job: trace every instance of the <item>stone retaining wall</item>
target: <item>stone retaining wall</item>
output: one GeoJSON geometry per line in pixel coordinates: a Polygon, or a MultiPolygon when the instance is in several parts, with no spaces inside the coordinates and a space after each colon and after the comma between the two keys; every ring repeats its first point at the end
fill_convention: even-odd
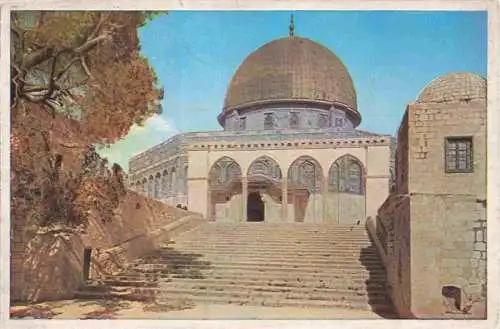
{"type": "Polygon", "coordinates": [[[172,207],[150,198],[145,198],[132,191],[128,192],[116,210],[114,220],[105,222],[98,218],[91,218],[84,234],[61,230],[42,233],[23,230],[15,231],[14,247],[11,251],[11,302],[32,302],[73,298],[74,292],[84,281],[84,248],[92,248],[91,267],[91,277],[97,278],[103,274],[119,270],[124,264],[157,248],[177,234],[201,224],[204,220],[201,215],[172,207]]]}

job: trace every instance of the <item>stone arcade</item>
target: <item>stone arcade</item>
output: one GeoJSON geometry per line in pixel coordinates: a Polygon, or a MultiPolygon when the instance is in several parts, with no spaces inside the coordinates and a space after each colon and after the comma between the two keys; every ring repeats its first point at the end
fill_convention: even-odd
{"type": "Polygon", "coordinates": [[[363,222],[367,216],[374,216],[389,193],[391,176],[391,152],[393,141],[391,137],[357,130],[362,117],[357,107],[355,87],[347,69],[336,55],[320,44],[305,38],[294,36],[292,32],[290,36],[269,42],[249,55],[237,70],[229,85],[222,111],[217,118],[224,131],[182,133],[132,158],[129,177],[131,188],[174,205],[183,205],[216,221],[317,222],[350,223],[363,222]]]}

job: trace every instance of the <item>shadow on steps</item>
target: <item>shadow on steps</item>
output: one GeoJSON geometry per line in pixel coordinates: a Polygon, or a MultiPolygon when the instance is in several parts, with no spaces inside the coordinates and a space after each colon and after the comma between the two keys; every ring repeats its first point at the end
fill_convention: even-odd
{"type": "Polygon", "coordinates": [[[369,278],[365,281],[367,294],[368,294],[368,300],[373,312],[386,319],[394,319],[399,318],[391,302],[387,289],[385,270],[384,271],[384,275],[380,278],[380,267],[374,267],[373,262],[368,262],[369,259],[373,259],[373,255],[377,255],[378,259],[382,263],[375,245],[370,237],[371,245],[365,247],[360,250],[360,255],[359,259],[360,261],[369,273],[369,278]],[[381,296],[380,290],[375,290],[373,288],[379,286],[385,287],[383,296],[381,296]],[[375,275],[375,270],[377,271],[377,275],[375,275]]]}
{"type": "Polygon", "coordinates": [[[166,293],[161,291],[162,285],[166,284],[174,278],[203,279],[205,278],[203,271],[210,268],[210,262],[198,260],[204,255],[198,253],[182,252],[170,247],[165,247],[159,249],[132,262],[122,271],[112,275],[108,275],[98,280],[86,283],[76,294],[76,298],[95,300],[100,300],[121,299],[139,301],[162,305],[166,305],[171,302],[169,297],[166,293]],[[172,259],[167,264],[165,258],[172,259]]]}

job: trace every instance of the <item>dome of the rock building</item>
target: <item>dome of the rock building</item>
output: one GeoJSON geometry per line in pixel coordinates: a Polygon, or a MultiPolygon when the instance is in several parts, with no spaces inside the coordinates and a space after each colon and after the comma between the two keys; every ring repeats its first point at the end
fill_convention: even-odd
{"type": "Polygon", "coordinates": [[[334,53],[322,45],[306,38],[291,36],[272,41],[264,45],[249,55],[238,68],[229,85],[226,95],[222,114],[235,109],[239,109],[262,104],[295,101],[330,103],[345,109],[359,124],[360,116],[357,110],[356,94],[353,82],[347,68],[334,53]]]}
{"type": "Polygon", "coordinates": [[[417,103],[431,103],[457,101],[469,101],[475,99],[486,99],[486,81],[482,76],[467,72],[458,72],[441,76],[432,81],[422,90],[417,99],[417,103]]]}

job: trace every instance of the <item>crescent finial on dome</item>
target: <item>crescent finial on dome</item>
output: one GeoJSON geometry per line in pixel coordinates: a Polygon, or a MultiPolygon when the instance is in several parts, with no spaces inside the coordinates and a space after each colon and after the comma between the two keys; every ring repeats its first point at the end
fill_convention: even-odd
{"type": "Polygon", "coordinates": [[[292,12],[291,16],[289,28],[289,36],[292,37],[293,37],[295,33],[294,16],[292,12]]]}

